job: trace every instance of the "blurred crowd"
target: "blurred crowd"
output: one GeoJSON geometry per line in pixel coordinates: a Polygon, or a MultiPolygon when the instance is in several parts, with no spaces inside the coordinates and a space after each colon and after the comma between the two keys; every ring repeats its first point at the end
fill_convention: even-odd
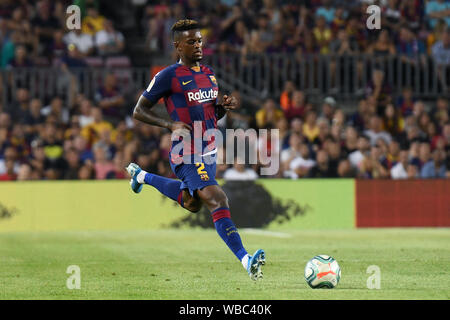
{"type": "MultiPolygon", "coordinates": [[[[239,92],[230,92],[240,101],[240,109],[230,113],[218,123],[220,129],[278,129],[279,139],[273,142],[270,135],[248,142],[280,160],[280,169],[274,178],[319,178],[354,177],[364,179],[387,178],[450,178],[450,110],[448,96],[437,96],[433,101],[423,101],[417,98],[411,88],[405,87],[400,95],[392,93],[384,81],[386,71],[381,67],[374,70],[373,80],[355,109],[350,113],[344,104],[330,95],[317,104],[292,81],[287,81],[280,96],[262,100],[256,112],[239,112],[252,109],[240,98],[239,92]]],[[[177,1],[151,1],[133,0],[136,20],[140,22],[140,31],[150,50],[171,54],[170,26],[178,19],[188,17],[202,22],[206,54],[237,52],[242,54],[271,52],[332,53],[365,53],[381,56],[400,53],[406,61],[421,55],[430,55],[443,66],[450,65],[450,5],[448,1],[396,0],[316,0],[294,1],[221,0],[216,2],[195,0],[177,1]],[[374,2],[382,8],[382,32],[369,32],[365,26],[366,8],[374,2]]],[[[74,91],[70,106],[63,97],[39,98],[31,95],[30,88],[20,87],[15,90],[11,105],[0,105],[0,180],[79,179],[127,179],[124,168],[130,162],[136,162],[145,170],[169,177],[175,177],[169,166],[168,154],[171,144],[171,134],[166,130],[140,123],[129,117],[142,88],[128,96],[123,93],[114,73],[108,73],[98,91],[91,97],[74,91]]],[[[100,13],[98,0],[54,1],[0,0],[1,68],[10,68],[48,65],[65,66],[86,66],[91,57],[107,58],[122,54],[125,46],[124,36],[114,28],[114,22],[100,13]],[[82,17],[82,30],[68,31],[65,26],[65,7],[73,3],[80,5],[82,17]]],[[[217,177],[228,179],[254,179],[259,176],[261,167],[268,166],[259,159],[258,164],[217,164],[217,177]]],[[[219,163],[227,151],[222,147],[219,151],[219,163]]]]}
{"type": "MultiPolygon", "coordinates": [[[[366,53],[378,55],[389,54],[400,54],[405,60],[428,54],[434,56],[440,63],[449,64],[448,56],[450,39],[444,38],[450,25],[450,3],[445,0],[223,0],[217,1],[195,0],[130,0],[137,28],[136,32],[149,51],[161,54],[174,54],[170,30],[174,22],[187,17],[198,20],[202,27],[205,55],[235,53],[249,54],[256,53],[290,52],[300,54],[327,54],[332,53],[347,54],[366,53]],[[372,4],[380,5],[382,30],[386,31],[380,38],[380,33],[367,28],[367,7],[372,4]]],[[[114,7],[103,0],[0,0],[0,19],[1,67],[49,66],[64,63],[79,65],[90,65],[92,57],[106,57],[124,54],[126,38],[115,26],[114,15],[108,12],[104,16],[100,10],[107,8],[114,13],[114,7]],[[73,3],[81,8],[81,29],[68,30],[66,22],[69,16],[65,9],[73,3]]]]}
{"type": "Polygon", "coordinates": [[[124,35],[115,28],[112,20],[108,19],[99,12],[100,0],[58,0],[54,1],[46,0],[33,1],[27,0],[0,0],[0,38],[1,50],[0,69],[25,67],[58,66],[63,64],[69,67],[81,67],[90,65],[91,57],[105,58],[123,54],[125,43],[124,35]],[[74,12],[66,13],[67,7],[73,4],[79,5],[81,28],[72,30],[68,29],[67,22],[76,23],[75,17],[69,18],[74,12]]]}
{"type": "MultiPolygon", "coordinates": [[[[147,43],[150,49],[157,51],[173,52],[170,34],[170,27],[176,20],[186,17],[198,20],[203,27],[202,32],[205,44],[205,54],[226,53],[232,52],[246,54],[256,53],[291,52],[302,54],[356,53],[399,54],[407,59],[426,54],[441,56],[443,49],[437,45],[450,25],[450,3],[445,0],[282,0],[222,0],[213,2],[197,0],[175,1],[148,1],[137,9],[142,31],[147,37],[147,43]],[[381,9],[381,24],[386,33],[378,40],[379,33],[368,29],[366,24],[368,16],[367,9],[370,4],[377,4],[381,9]]],[[[450,45],[446,43],[447,53],[450,45]]],[[[449,63],[449,58],[445,57],[446,63],[449,63]]]]}
{"type": "MultiPolygon", "coordinates": [[[[242,115],[239,110],[230,112],[218,122],[219,129],[263,129],[268,129],[268,136],[260,135],[248,140],[249,150],[257,147],[265,154],[279,159],[280,169],[272,178],[322,178],[353,177],[365,179],[380,178],[404,179],[421,178],[450,178],[450,108],[448,99],[439,96],[433,104],[416,99],[408,87],[398,98],[393,96],[385,106],[379,104],[372,93],[359,101],[357,111],[350,113],[344,113],[341,103],[332,97],[326,97],[320,105],[309,102],[307,94],[296,88],[294,82],[287,82],[284,91],[278,99],[266,99],[254,116],[242,115]],[[278,129],[278,139],[272,139],[271,129],[278,129]]],[[[143,124],[128,117],[112,121],[104,115],[105,105],[112,101],[124,101],[120,95],[94,101],[78,93],[70,112],[64,108],[62,99],[56,97],[46,106],[39,99],[30,97],[27,89],[21,88],[18,92],[17,101],[18,115],[11,112],[0,112],[0,180],[71,179],[118,179],[127,178],[124,168],[130,162],[137,162],[143,169],[161,175],[176,178],[169,167],[168,152],[171,146],[171,133],[165,129],[143,124]]],[[[219,151],[218,178],[246,180],[258,178],[261,167],[267,167],[267,163],[259,159],[257,164],[250,163],[250,158],[243,164],[236,160],[234,165],[225,164],[226,144],[219,151]]],[[[241,103],[239,92],[231,92],[237,99],[241,103]]],[[[246,108],[242,102],[240,108],[246,108]]]]}
{"type": "MultiPolygon", "coordinates": [[[[379,104],[373,93],[368,93],[365,98],[361,99],[355,112],[345,113],[341,104],[332,97],[326,97],[319,105],[309,102],[308,97],[291,82],[287,82],[284,90],[279,99],[267,99],[256,113],[254,119],[246,119],[232,111],[226,117],[224,126],[238,128],[247,125],[261,129],[278,129],[279,139],[274,142],[262,136],[253,142],[265,150],[269,150],[268,154],[279,157],[280,161],[280,172],[274,177],[285,178],[339,178],[382,179],[450,178],[450,106],[447,98],[437,97],[436,102],[431,104],[415,98],[410,88],[406,88],[399,97],[389,96],[386,105],[379,104]]],[[[263,164],[259,164],[246,166],[236,165],[233,169],[233,178],[242,179],[252,179],[263,164]]],[[[222,165],[218,168],[226,175],[229,166],[222,165]]]]}

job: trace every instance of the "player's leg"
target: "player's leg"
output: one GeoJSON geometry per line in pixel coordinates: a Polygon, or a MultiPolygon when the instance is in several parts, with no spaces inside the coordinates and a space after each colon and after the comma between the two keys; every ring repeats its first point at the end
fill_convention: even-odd
{"type": "Polygon", "coordinates": [[[209,210],[211,212],[214,224],[217,232],[230,249],[240,261],[249,274],[252,279],[255,280],[262,278],[261,266],[265,264],[265,254],[263,250],[257,250],[253,256],[248,255],[248,254],[242,243],[242,241],[236,227],[231,219],[230,211],[227,197],[222,188],[218,185],[210,185],[196,191],[209,210]]]}
{"type": "Polygon", "coordinates": [[[189,189],[184,189],[183,191],[182,198],[183,203],[179,205],[181,205],[188,210],[194,213],[200,211],[202,207],[202,203],[201,199],[195,196],[191,196],[188,190],[189,189]]]}
{"type": "Polygon", "coordinates": [[[131,187],[134,192],[139,193],[145,183],[154,187],[164,195],[177,202],[183,207],[192,212],[198,212],[201,208],[202,205],[201,200],[190,195],[189,191],[183,188],[182,181],[168,178],[144,171],[136,164],[130,163],[128,167],[126,168],[131,177],[131,187]]]}

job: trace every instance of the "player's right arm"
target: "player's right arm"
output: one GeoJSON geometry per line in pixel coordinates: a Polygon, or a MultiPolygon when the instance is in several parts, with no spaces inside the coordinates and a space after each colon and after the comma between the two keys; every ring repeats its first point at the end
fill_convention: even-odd
{"type": "Polygon", "coordinates": [[[166,69],[156,74],[147,88],[140,97],[133,111],[133,118],[148,124],[166,128],[172,131],[179,129],[185,129],[192,130],[191,126],[185,123],[181,122],[168,120],[160,117],[151,110],[154,105],[163,97],[170,94],[170,81],[171,81],[169,73],[167,69],[166,69]]]}
{"type": "Polygon", "coordinates": [[[182,122],[177,122],[165,119],[160,117],[150,109],[156,104],[147,99],[143,96],[141,96],[138,101],[134,109],[133,114],[133,118],[148,124],[166,128],[172,131],[179,129],[185,128],[189,130],[192,128],[190,126],[182,122]]]}

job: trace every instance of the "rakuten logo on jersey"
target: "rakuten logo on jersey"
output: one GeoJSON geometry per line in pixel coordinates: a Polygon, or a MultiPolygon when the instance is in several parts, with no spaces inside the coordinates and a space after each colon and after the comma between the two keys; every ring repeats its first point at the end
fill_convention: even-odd
{"type": "Polygon", "coordinates": [[[202,103],[216,99],[218,95],[218,91],[213,89],[205,90],[200,90],[196,92],[187,92],[188,101],[190,102],[195,101],[201,103],[202,103]]]}

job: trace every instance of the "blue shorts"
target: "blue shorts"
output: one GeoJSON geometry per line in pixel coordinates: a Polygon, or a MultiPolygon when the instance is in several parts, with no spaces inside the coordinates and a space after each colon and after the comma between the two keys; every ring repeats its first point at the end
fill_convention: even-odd
{"type": "Polygon", "coordinates": [[[207,186],[214,185],[219,185],[215,179],[216,173],[216,161],[217,153],[215,154],[202,157],[202,162],[190,164],[183,163],[179,164],[174,163],[170,154],[169,155],[170,162],[171,168],[174,173],[182,182],[180,190],[184,189],[188,189],[191,196],[194,196],[194,192],[199,189],[202,189],[207,186]]]}

